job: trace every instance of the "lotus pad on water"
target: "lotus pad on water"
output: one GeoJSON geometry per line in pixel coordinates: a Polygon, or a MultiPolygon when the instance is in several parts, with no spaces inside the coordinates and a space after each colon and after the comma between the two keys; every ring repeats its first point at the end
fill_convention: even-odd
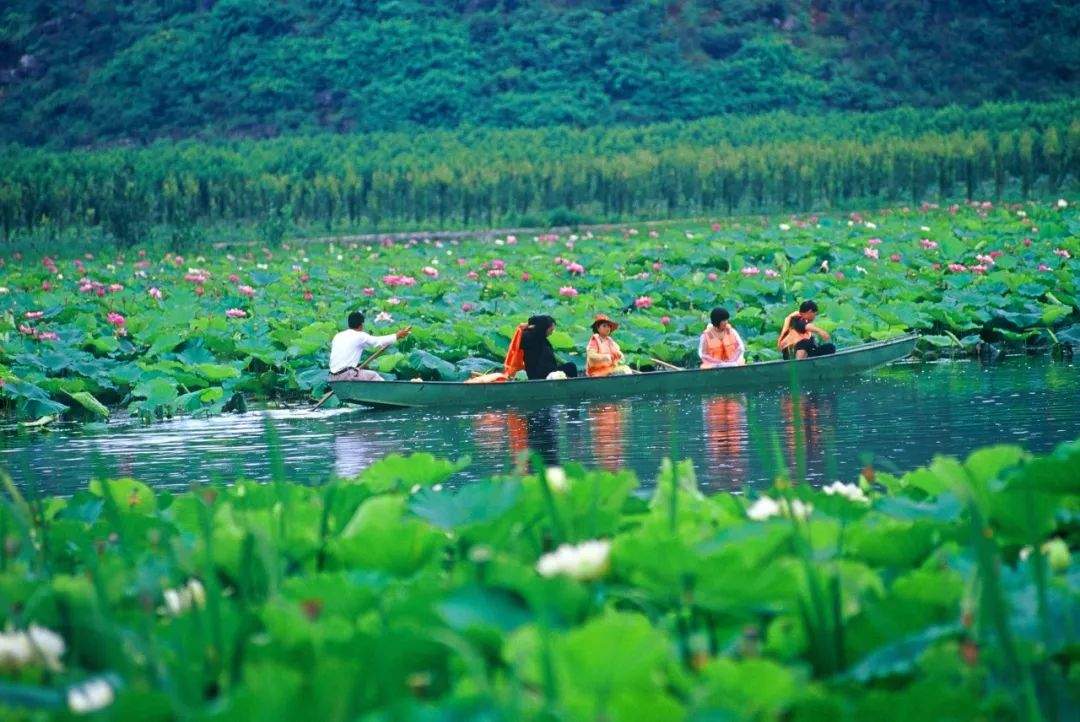
{"type": "Polygon", "coordinates": [[[244,400],[313,398],[324,390],[329,342],[352,309],[366,310],[368,331],[383,334],[411,324],[414,334],[372,364],[387,378],[461,380],[497,368],[516,325],[537,312],[551,313],[559,324],[551,343],[580,366],[593,315],[605,312],[621,324],[616,336],[631,366],[652,367],[652,357],[678,365],[695,365],[697,340],[714,305],[728,308],[753,361],[778,358],[774,340],[784,317],[803,299],[813,298],[823,310],[817,321],[842,346],[914,331],[921,333],[920,354],[973,353],[982,342],[1025,349],[1063,350],[1080,342],[1080,314],[1077,310],[1080,216],[1075,203],[994,206],[985,202],[947,208],[893,209],[870,214],[740,219],[711,224],[679,223],[625,225],[618,231],[475,240],[414,239],[366,244],[340,242],[230,247],[186,255],[139,250],[108,252],[76,258],[8,259],[0,270],[0,400],[24,419],[65,414],[93,420],[117,405],[146,418],[241,408],[244,400]]]}

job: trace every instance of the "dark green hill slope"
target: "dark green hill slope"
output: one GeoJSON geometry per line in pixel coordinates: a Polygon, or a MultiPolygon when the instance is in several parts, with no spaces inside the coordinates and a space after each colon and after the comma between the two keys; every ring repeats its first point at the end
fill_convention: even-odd
{"type": "Polygon", "coordinates": [[[764,110],[879,109],[900,105],[931,106],[999,99],[1043,99],[1076,93],[1080,59],[1080,6],[1070,1],[921,0],[886,2],[843,0],[594,0],[531,2],[508,0],[447,0],[436,2],[353,0],[167,0],[139,2],[7,0],[0,9],[0,141],[60,145],[95,145],[170,137],[270,136],[294,132],[398,130],[413,127],[588,125],[649,122],[764,110]]]}

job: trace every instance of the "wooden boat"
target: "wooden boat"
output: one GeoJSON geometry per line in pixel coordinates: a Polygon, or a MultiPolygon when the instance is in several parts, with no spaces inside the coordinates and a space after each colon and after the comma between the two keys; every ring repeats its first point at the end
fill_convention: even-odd
{"type": "Polygon", "coordinates": [[[662,371],[623,376],[553,380],[516,381],[504,383],[478,384],[437,381],[370,381],[350,380],[330,382],[331,389],[342,401],[380,407],[429,407],[442,406],[463,407],[556,404],[588,399],[608,399],[632,396],[686,392],[734,392],[789,385],[796,373],[801,384],[853,375],[902,359],[911,354],[917,339],[915,334],[846,348],[831,355],[797,361],[776,360],[735,367],[662,371]]]}

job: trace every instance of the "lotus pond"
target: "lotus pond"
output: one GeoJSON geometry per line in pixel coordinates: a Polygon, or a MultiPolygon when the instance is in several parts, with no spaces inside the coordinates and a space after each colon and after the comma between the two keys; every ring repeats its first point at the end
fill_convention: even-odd
{"type": "Polygon", "coordinates": [[[0,258],[0,405],[23,421],[100,420],[119,408],[147,420],[241,409],[250,401],[305,399],[322,393],[329,339],[353,308],[365,308],[372,332],[413,324],[414,335],[374,365],[389,377],[459,379],[499,363],[515,325],[538,311],[552,312],[561,326],[551,340],[561,352],[578,361],[594,313],[614,314],[622,324],[617,337],[632,364],[648,369],[653,357],[680,365],[693,363],[696,341],[711,306],[726,305],[755,360],[776,358],[774,337],[782,319],[802,298],[814,297],[825,311],[818,320],[842,346],[918,330],[924,357],[973,353],[980,343],[1063,354],[1080,341],[1080,313],[1077,309],[1080,220],[1075,203],[1062,199],[1053,203],[900,208],[879,212],[626,226],[616,233],[545,234],[533,237],[442,241],[420,236],[407,241],[230,246],[177,253],[147,247],[68,258],[52,255],[0,258]]]}
{"type": "Polygon", "coordinates": [[[97,478],[69,498],[23,495],[9,481],[0,512],[0,716],[8,720],[60,719],[90,711],[112,720],[768,720],[1075,720],[1080,642],[1080,587],[1075,560],[1080,537],[1080,439],[1035,457],[1016,446],[985,447],[962,460],[944,456],[901,476],[869,468],[818,490],[784,470],[782,438],[762,431],[755,442],[775,463],[771,485],[746,495],[702,495],[691,462],[664,463],[648,493],[632,472],[547,466],[535,455],[531,472],[481,479],[455,490],[443,486],[459,465],[426,455],[387,457],[352,479],[314,486],[289,482],[276,445],[270,444],[271,480],[158,491],[130,478],[97,478]]]}
{"type": "Polygon", "coordinates": [[[0,468],[7,468],[20,488],[67,495],[83,488],[94,475],[133,476],[157,488],[244,478],[265,482],[272,477],[263,415],[273,420],[283,465],[289,478],[312,484],[355,476],[389,453],[427,452],[443,458],[470,457],[471,463],[447,481],[450,486],[511,472],[523,448],[537,449],[548,463],[578,462],[587,467],[632,470],[648,486],[657,475],[661,458],[674,452],[693,463],[703,489],[714,491],[768,485],[772,473],[751,444],[751,427],[780,432],[787,463],[794,463],[795,415],[800,415],[806,450],[805,479],[815,484],[856,476],[865,463],[905,472],[941,453],[965,454],[989,443],[1017,443],[1036,453],[1080,434],[1080,363],[1011,356],[994,364],[965,360],[897,364],[846,380],[818,383],[795,394],[785,388],[731,395],[697,394],[629,398],[616,402],[502,409],[374,411],[357,407],[312,411],[309,404],[203,418],[182,417],[151,425],[117,418],[107,423],[58,422],[42,428],[0,424],[0,468]]]}

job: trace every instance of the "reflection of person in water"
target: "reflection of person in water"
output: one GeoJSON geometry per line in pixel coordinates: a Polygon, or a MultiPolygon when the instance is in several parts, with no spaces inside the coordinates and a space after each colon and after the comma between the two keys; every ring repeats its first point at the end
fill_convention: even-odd
{"type": "Polygon", "coordinates": [[[531,412],[527,414],[525,424],[528,447],[531,451],[538,453],[546,465],[556,465],[560,464],[557,431],[557,418],[553,410],[549,408],[531,412]]]}
{"type": "Polygon", "coordinates": [[[812,460],[820,460],[823,456],[824,450],[822,446],[823,430],[835,428],[835,420],[833,416],[833,394],[820,390],[804,392],[795,397],[787,391],[781,396],[781,413],[785,428],[785,439],[789,456],[789,463],[793,465],[797,457],[796,451],[800,433],[802,446],[806,454],[808,469],[812,460]],[[801,417],[801,426],[796,427],[796,410],[801,417]]]}
{"type": "Polygon", "coordinates": [[[588,413],[592,439],[592,450],[600,466],[611,471],[618,471],[623,468],[623,438],[626,403],[597,403],[589,406],[588,413]]]}
{"type": "Polygon", "coordinates": [[[710,462],[709,466],[717,474],[718,480],[726,487],[735,487],[746,480],[747,466],[746,442],[748,433],[744,397],[739,396],[721,396],[703,399],[702,408],[705,431],[706,452],[710,462]]]}
{"type": "Polygon", "coordinates": [[[396,442],[388,438],[381,441],[375,441],[367,429],[360,429],[350,433],[342,429],[334,434],[334,472],[338,478],[349,478],[358,475],[374,462],[394,451],[401,451],[396,442]]]}
{"type": "Polygon", "coordinates": [[[528,449],[528,436],[525,417],[513,411],[490,411],[478,415],[473,419],[474,429],[474,441],[478,449],[494,459],[502,459],[507,452],[512,463],[517,463],[521,453],[528,449]]]}

